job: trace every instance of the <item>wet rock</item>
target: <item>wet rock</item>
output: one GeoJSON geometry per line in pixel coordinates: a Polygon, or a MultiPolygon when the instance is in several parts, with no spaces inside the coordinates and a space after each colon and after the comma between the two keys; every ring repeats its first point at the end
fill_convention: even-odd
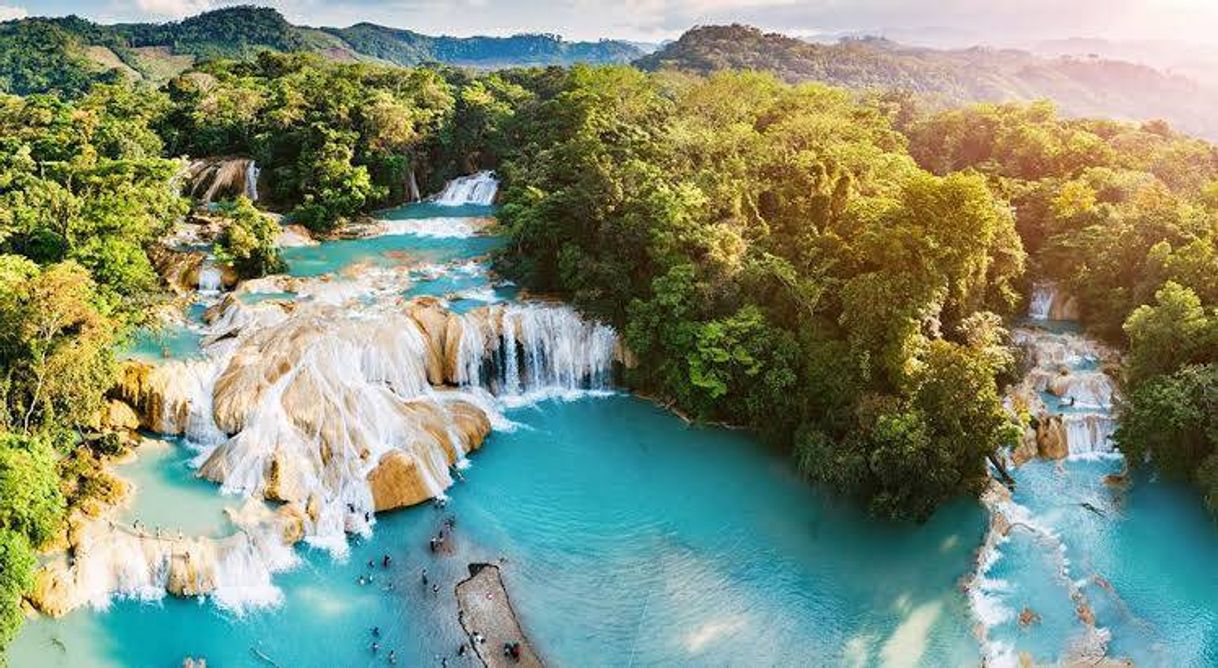
{"type": "Polygon", "coordinates": [[[31,605],[39,612],[54,618],[62,617],[81,603],[75,597],[75,591],[71,585],[66,563],[55,562],[40,569],[35,573],[34,586],[27,598],[31,605]]]}
{"type": "Polygon", "coordinates": [[[1036,457],[1039,451],[1039,446],[1037,436],[1037,430],[1031,427],[1026,427],[1018,443],[1011,453],[1011,457],[1013,465],[1018,467],[1036,457]]]}
{"type": "Polygon", "coordinates": [[[1055,415],[1050,416],[1042,414],[1039,419],[1037,427],[1037,439],[1038,454],[1043,458],[1057,460],[1063,459],[1069,455],[1069,447],[1067,434],[1061,415],[1055,415]]]}
{"type": "Polygon", "coordinates": [[[1041,622],[1041,616],[1029,607],[1024,607],[1021,611],[1018,618],[1018,622],[1021,627],[1027,627],[1041,622]]]}
{"type": "Polygon", "coordinates": [[[387,453],[379,460],[378,464],[369,474],[367,478],[373,497],[374,507],[377,512],[414,505],[430,499],[433,495],[427,486],[414,459],[402,451],[393,450],[387,453]]]}
{"type": "Polygon", "coordinates": [[[215,577],[211,567],[215,557],[205,558],[202,548],[188,548],[171,554],[169,560],[169,569],[166,589],[170,594],[181,597],[192,597],[211,593],[216,588],[215,577]]]}
{"type": "Polygon", "coordinates": [[[155,244],[148,248],[148,255],[158,273],[169,287],[177,294],[191,294],[197,290],[199,283],[199,273],[206,259],[206,254],[201,251],[186,251],[173,249],[159,244],[155,244]]]}
{"type": "Polygon", "coordinates": [[[296,224],[283,225],[276,241],[276,245],[282,248],[305,247],[318,245],[318,243],[312,236],[308,229],[296,224]]]}
{"type": "MultiPolygon", "coordinates": [[[[282,531],[282,539],[285,544],[295,544],[304,539],[306,532],[306,523],[309,519],[309,515],[297,503],[289,503],[278,508],[276,512],[282,531]]],[[[310,500],[315,497],[311,495],[310,500]]]]}
{"type": "Polygon", "coordinates": [[[204,203],[208,203],[222,199],[231,199],[244,194],[252,200],[256,200],[256,184],[247,183],[248,171],[254,167],[254,161],[248,158],[234,157],[236,158],[206,158],[192,161],[188,167],[188,194],[204,203]]]}
{"type": "Polygon", "coordinates": [[[419,326],[427,340],[427,373],[429,382],[434,385],[443,385],[446,380],[446,348],[445,344],[449,318],[449,313],[436,298],[421,298],[413,301],[408,308],[408,314],[419,326]]]}

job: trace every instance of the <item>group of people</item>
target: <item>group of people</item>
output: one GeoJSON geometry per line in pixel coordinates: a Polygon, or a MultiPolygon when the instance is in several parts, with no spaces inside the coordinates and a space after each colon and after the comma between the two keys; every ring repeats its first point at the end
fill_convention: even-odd
{"type": "Polygon", "coordinates": [[[435,553],[443,546],[447,536],[455,527],[455,516],[449,516],[444,521],[443,525],[437,534],[429,539],[429,548],[430,552],[435,553]]]}
{"type": "MultiPolygon", "coordinates": [[[[377,640],[380,636],[380,628],[375,626],[371,630],[371,634],[373,637],[370,648],[373,654],[379,653],[380,647],[379,641],[377,640]]],[[[387,655],[387,659],[390,664],[396,664],[396,651],[391,648],[387,655]]]]}

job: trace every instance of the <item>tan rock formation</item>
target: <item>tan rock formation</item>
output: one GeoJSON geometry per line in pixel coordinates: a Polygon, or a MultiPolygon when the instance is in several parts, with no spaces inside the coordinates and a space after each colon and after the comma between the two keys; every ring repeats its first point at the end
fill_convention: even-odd
{"type": "Polygon", "coordinates": [[[438,299],[428,297],[416,299],[407,308],[408,314],[419,326],[427,340],[427,373],[429,382],[435,385],[443,385],[446,380],[446,337],[450,315],[438,299]]]}
{"type": "Polygon", "coordinates": [[[1055,295],[1050,308],[1050,320],[1062,320],[1077,321],[1080,317],[1078,300],[1073,296],[1059,290],[1055,295]]]}
{"type": "Polygon", "coordinates": [[[164,434],[181,434],[190,409],[186,404],[167,405],[166,401],[170,377],[162,368],[143,361],[130,360],[123,363],[120,368],[118,384],[115,389],[120,398],[136,411],[140,425],[153,431],[164,434]]]}
{"type": "Polygon", "coordinates": [[[166,589],[170,594],[181,597],[188,597],[208,594],[214,591],[216,586],[214,569],[215,557],[208,545],[198,545],[171,552],[168,559],[169,569],[166,589]]]}
{"type": "Polygon", "coordinates": [[[101,421],[103,428],[117,430],[134,431],[140,427],[140,419],[134,409],[124,401],[112,399],[105,404],[101,421]]]}
{"type": "Polygon", "coordinates": [[[206,258],[205,252],[197,251],[183,251],[172,249],[162,245],[155,244],[148,248],[148,255],[158,273],[169,287],[179,294],[187,294],[192,293],[198,288],[199,272],[206,258]]]}
{"type": "Polygon", "coordinates": [[[226,198],[233,198],[246,193],[246,173],[253,161],[247,158],[209,158],[192,161],[188,167],[189,184],[187,189],[189,194],[203,202],[208,203],[226,198]]]}
{"type": "Polygon", "coordinates": [[[304,247],[317,245],[318,243],[312,236],[308,229],[296,224],[283,225],[275,243],[281,248],[304,247]]]}
{"type": "Polygon", "coordinates": [[[415,505],[433,497],[433,492],[428,488],[414,459],[402,451],[394,450],[385,454],[367,477],[374,503],[374,508],[377,512],[415,505]]]}
{"type": "Polygon", "coordinates": [[[1026,427],[1016,447],[1012,450],[1011,455],[1012,463],[1016,466],[1020,466],[1036,457],[1039,451],[1039,447],[1037,437],[1037,430],[1031,427],[1026,427]]]}
{"type": "Polygon", "coordinates": [[[1038,454],[1043,458],[1056,460],[1063,459],[1069,454],[1069,448],[1067,434],[1061,416],[1042,414],[1039,419],[1037,430],[1037,436],[1038,454]]]}
{"type": "Polygon", "coordinates": [[[54,562],[43,567],[35,573],[34,586],[27,598],[33,607],[39,612],[54,618],[61,617],[80,605],[81,601],[76,600],[75,593],[71,586],[66,564],[61,562],[54,562]]]}

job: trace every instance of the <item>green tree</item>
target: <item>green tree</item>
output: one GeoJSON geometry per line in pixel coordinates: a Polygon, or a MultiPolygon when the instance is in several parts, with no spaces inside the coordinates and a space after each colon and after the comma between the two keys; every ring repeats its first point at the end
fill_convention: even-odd
{"type": "Polygon", "coordinates": [[[227,221],[217,241],[216,255],[219,260],[234,267],[242,278],[254,278],[285,271],[287,265],[282,259],[276,242],[280,229],[278,224],[268,216],[258,211],[246,197],[242,196],[222,211],[227,221]]]}

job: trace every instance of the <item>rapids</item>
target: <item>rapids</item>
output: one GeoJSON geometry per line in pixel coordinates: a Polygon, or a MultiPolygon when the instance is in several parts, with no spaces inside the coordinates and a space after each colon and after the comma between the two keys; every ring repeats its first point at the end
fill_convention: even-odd
{"type": "Polygon", "coordinates": [[[1034,422],[1020,448],[1061,459],[1032,459],[1011,470],[1016,483],[1012,494],[995,483],[982,501],[991,513],[991,526],[968,584],[969,605],[980,626],[983,652],[991,666],[1016,666],[1023,658],[1035,664],[1094,664],[1105,656],[1150,666],[1215,665],[1218,658],[1218,585],[1199,556],[1218,548],[1218,534],[1191,491],[1149,478],[1142,472],[1130,474],[1112,439],[1119,396],[1108,372],[1114,354],[1082,334],[1074,323],[1046,319],[1055,312],[1049,305],[1070,302],[1045,283],[1032,296],[1028,325],[1013,331],[1013,339],[1026,350],[1029,370],[1022,384],[1012,389],[1008,402],[1034,422]]]}

